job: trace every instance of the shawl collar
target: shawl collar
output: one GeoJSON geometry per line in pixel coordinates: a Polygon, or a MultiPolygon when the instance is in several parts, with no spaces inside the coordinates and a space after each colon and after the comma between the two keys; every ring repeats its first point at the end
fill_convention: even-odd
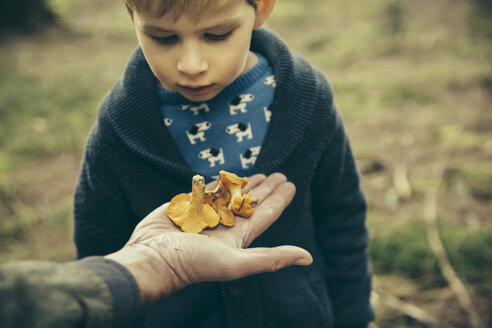
{"type": "MultiPolygon", "coordinates": [[[[141,49],[137,48],[130,58],[123,76],[103,101],[99,114],[99,123],[103,125],[107,124],[125,146],[140,157],[162,169],[189,181],[193,173],[184,159],[164,124],[159,108],[159,103],[156,86],[157,81],[147,63],[141,49]]],[[[271,62],[275,71],[277,84],[273,103],[271,107],[272,117],[262,149],[252,173],[270,174],[278,170],[300,144],[301,140],[313,117],[317,103],[318,85],[314,69],[300,57],[292,54],[279,36],[264,28],[253,31],[251,48],[264,54],[271,62]]]]}
{"type": "Polygon", "coordinates": [[[254,31],[252,40],[251,49],[261,52],[272,63],[276,77],[276,87],[273,104],[270,108],[272,115],[271,121],[259,156],[251,173],[263,173],[267,175],[279,170],[300,144],[304,135],[312,120],[318,100],[318,85],[314,68],[300,57],[291,53],[284,41],[275,33],[265,28],[261,28],[254,31]]]}
{"type": "Polygon", "coordinates": [[[133,53],[130,58],[123,76],[103,102],[99,116],[101,126],[107,122],[118,138],[125,146],[138,156],[158,167],[188,181],[192,179],[192,172],[173,140],[168,130],[165,126],[160,109],[157,88],[157,80],[148,65],[139,46],[133,53]]]}

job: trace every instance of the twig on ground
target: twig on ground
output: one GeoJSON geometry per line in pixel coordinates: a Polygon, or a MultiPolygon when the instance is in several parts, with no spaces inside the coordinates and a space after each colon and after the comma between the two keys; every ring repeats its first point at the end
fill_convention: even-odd
{"type": "Polygon", "coordinates": [[[399,164],[395,166],[393,174],[393,183],[396,190],[400,199],[405,200],[409,200],[412,196],[412,188],[408,179],[408,171],[405,164],[399,164]]]}
{"type": "Polygon", "coordinates": [[[433,327],[437,322],[436,318],[428,314],[423,310],[413,304],[400,300],[399,298],[387,292],[379,293],[376,291],[373,292],[373,297],[381,301],[384,305],[418,321],[428,326],[433,327]]]}
{"type": "MultiPolygon", "coordinates": [[[[468,320],[472,328],[486,328],[485,324],[480,317],[478,313],[473,306],[470,295],[466,287],[456,273],[448,259],[447,253],[439,236],[438,227],[437,204],[439,191],[443,178],[445,170],[449,164],[454,145],[453,143],[443,155],[443,160],[439,161],[436,169],[437,177],[435,184],[426,191],[423,210],[424,219],[427,225],[427,237],[429,245],[439,264],[442,274],[456,297],[463,310],[467,313],[468,320]]],[[[453,140],[456,141],[457,137],[453,140]]]]}

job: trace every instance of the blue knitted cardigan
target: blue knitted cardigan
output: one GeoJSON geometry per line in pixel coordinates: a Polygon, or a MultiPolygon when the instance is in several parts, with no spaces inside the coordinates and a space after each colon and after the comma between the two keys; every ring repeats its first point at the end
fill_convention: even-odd
{"type": "MultiPolygon", "coordinates": [[[[251,172],[269,174],[279,171],[298,187],[295,198],[279,219],[250,246],[296,245],[307,249],[314,256],[314,263],[308,267],[293,267],[276,272],[256,275],[232,282],[201,283],[188,286],[146,312],[137,322],[137,326],[154,327],[324,327],[365,326],[374,316],[369,300],[371,276],[367,253],[368,235],[365,222],[366,203],[360,187],[358,174],[343,123],[335,107],[331,88],[322,73],[291,52],[279,36],[263,27],[253,32],[251,49],[262,53],[272,64],[276,74],[277,85],[271,110],[272,117],[262,149],[251,172]]],[[[89,136],[75,195],[74,216],[75,220],[74,235],[78,257],[106,254],[117,250],[125,244],[137,223],[155,208],[168,201],[177,193],[188,192],[193,174],[162,121],[155,79],[141,51],[137,49],[131,56],[124,74],[101,104],[97,121],[89,136]]]]}

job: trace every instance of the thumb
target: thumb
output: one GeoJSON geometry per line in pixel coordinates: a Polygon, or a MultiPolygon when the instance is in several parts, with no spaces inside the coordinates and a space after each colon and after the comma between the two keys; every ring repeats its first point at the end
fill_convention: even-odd
{"type": "Polygon", "coordinates": [[[242,256],[238,257],[236,262],[234,265],[235,269],[233,273],[236,276],[232,279],[238,279],[249,275],[266,272],[272,272],[294,265],[301,265],[306,266],[311,264],[313,260],[311,254],[302,248],[294,246],[279,246],[272,248],[251,248],[239,250],[242,256]]]}

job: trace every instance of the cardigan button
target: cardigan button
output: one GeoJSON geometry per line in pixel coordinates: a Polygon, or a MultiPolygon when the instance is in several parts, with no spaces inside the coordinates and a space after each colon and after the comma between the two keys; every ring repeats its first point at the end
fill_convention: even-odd
{"type": "Polygon", "coordinates": [[[233,297],[237,298],[241,298],[245,296],[248,292],[249,291],[249,287],[248,283],[244,282],[234,282],[229,285],[229,292],[233,297]]]}

